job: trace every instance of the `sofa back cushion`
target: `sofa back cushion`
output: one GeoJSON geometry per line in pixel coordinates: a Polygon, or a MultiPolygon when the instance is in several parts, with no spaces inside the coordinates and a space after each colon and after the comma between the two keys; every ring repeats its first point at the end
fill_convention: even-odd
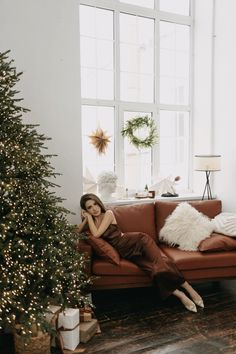
{"type": "Polygon", "coordinates": [[[122,232],[143,232],[148,234],[154,239],[156,239],[155,222],[155,212],[154,203],[149,203],[145,204],[136,204],[132,205],[116,206],[112,208],[119,227],[122,232]]]}
{"type": "MultiPolygon", "coordinates": [[[[156,233],[158,237],[160,230],[163,226],[164,226],[166,218],[173,212],[176,207],[180,202],[170,201],[156,201],[155,204],[155,213],[157,222],[156,225],[156,233]]],[[[204,200],[202,201],[189,201],[189,204],[196,208],[197,210],[212,219],[222,211],[222,205],[220,200],[204,200]]]]}

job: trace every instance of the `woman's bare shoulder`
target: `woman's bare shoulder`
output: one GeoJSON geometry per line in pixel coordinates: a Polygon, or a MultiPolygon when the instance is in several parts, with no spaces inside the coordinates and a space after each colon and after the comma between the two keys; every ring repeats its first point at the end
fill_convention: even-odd
{"type": "Polygon", "coordinates": [[[111,218],[112,222],[112,223],[116,223],[115,215],[114,215],[113,211],[109,209],[110,210],[107,210],[105,214],[111,218]]]}

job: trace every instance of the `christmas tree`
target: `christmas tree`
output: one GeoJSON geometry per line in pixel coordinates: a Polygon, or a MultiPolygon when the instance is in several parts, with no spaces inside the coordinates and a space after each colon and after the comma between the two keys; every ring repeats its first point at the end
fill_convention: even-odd
{"type": "Polygon", "coordinates": [[[28,110],[20,106],[19,93],[15,87],[22,73],[17,73],[8,51],[0,54],[0,262],[1,266],[0,279],[0,327],[7,323],[12,325],[19,324],[23,335],[30,335],[32,326],[36,323],[43,330],[47,328],[43,315],[45,309],[51,302],[64,306],[78,306],[82,303],[88,302],[84,290],[90,281],[86,274],[86,258],[76,250],[75,243],[78,238],[66,218],[68,211],[61,206],[62,199],[57,197],[53,189],[56,185],[52,181],[56,174],[50,163],[51,155],[43,153],[46,148],[45,143],[48,139],[43,135],[37,133],[36,125],[23,124],[22,117],[28,110]]]}

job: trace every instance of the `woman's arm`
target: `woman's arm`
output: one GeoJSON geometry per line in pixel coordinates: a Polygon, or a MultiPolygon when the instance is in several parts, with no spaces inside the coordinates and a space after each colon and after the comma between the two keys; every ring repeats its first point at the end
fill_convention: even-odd
{"type": "Polygon", "coordinates": [[[94,237],[99,237],[106,231],[110,224],[116,222],[113,212],[111,210],[107,210],[104,215],[103,219],[99,227],[97,228],[91,215],[90,214],[86,214],[90,231],[94,237]]]}

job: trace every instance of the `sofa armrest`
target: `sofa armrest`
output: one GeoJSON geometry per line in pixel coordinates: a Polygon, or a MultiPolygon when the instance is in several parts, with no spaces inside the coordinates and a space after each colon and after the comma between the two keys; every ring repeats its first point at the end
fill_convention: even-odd
{"type": "Polygon", "coordinates": [[[85,253],[87,257],[93,258],[92,257],[93,253],[93,249],[92,249],[91,245],[84,240],[79,240],[76,246],[77,250],[82,253],[85,253]]]}
{"type": "Polygon", "coordinates": [[[86,257],[87,263],[86,271],[88,275],[91,275],[92,273],[92,266],[93,250],[90,244],[89,244],[84,240],[79,240],[76,245],[76,248],[80,253],[84,253],[85,257],[86,257]]]}

